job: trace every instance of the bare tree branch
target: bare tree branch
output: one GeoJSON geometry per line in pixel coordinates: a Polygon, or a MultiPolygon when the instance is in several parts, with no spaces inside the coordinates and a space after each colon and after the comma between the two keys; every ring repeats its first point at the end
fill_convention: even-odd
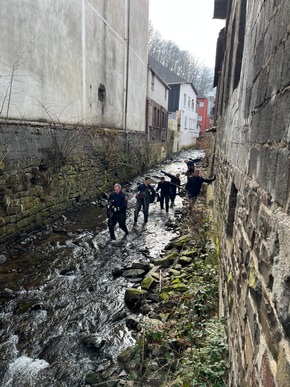
{"type": "Polygon", "coordinates": [[[195,56],[188,51],[180,49],[176,43],[170,40],[162,39],[161,34],[155,30],[151,21],[149,23],[148,50],[150,55],[170,70],[174,72],[181,77],[192,83],[198,91],[199,95],[206,95],[213,87],[213,69],[207,67],[201,63],[199,61],[195,56]]]}

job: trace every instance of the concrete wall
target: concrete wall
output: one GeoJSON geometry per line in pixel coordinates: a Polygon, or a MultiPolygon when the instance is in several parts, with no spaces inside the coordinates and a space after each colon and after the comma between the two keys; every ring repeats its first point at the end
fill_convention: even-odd
{"type": "Polygon", "coordinates": [[[215,202],[221,261],[221,313],[225,315],[229,342],[230,386],[290,386],[290,291],[289,284],[290,262],[290,192],[289,188],[290,164],[289,140],[290,126],[290,41],[289,37],[290,9],[289,4],[283,0],[271,1],[257,1],[233,0],[229,5],[226,29],[225,52],[218,85],[217,100],[217,128],[215,202]]]}
{"type": "Polygon", "coordinates": [[[145,118],[147,79],[148,0],[137,1],[131,0],[12,0],[2,2],[0,9],[0,26],[2,41],[0,50],[0,243],[10,242],[56,219],[76,206],[81,206],[96,198],[103,191],[110,190],[115,182],[121,183],[143,172],[172,152],[172,141],[148,140],[145,130],[145,118]]]}
{"type": "Polygon", "coordinates": [[[25,120],[45,120],[49,122],[71,124],[82,123],[99,126],[141,131],[145,131],[144,122],[146,97],[147,57],[148,0],[140,2],[129,0],[13,0],[2,2],[0,10],[0,26],[2,41],[0,48],[1,61],[0,66],[0,117],[25,120]],[[105,86],[105,100],[100,99],[100,89],[105,86]]]}

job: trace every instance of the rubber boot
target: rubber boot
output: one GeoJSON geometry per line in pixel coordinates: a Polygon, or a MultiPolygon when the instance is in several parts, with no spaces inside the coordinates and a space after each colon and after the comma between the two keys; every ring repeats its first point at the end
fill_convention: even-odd
{"type": "Polygon", "coordinates": [[[109,228],[109,229],[111,240],[116,240],[115,234],[114,233],[114,229],[113,228],[109,228]]]}

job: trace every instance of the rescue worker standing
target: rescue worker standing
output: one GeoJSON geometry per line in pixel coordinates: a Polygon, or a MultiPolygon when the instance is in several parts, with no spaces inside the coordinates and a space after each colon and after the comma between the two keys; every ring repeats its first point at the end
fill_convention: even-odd
{"type": "Polygon", "coordinates": [[[180,191],[180,186],[181,184],[180,175],[178,172],[175,176],[171,174],[164,171],[160,171],[171,179],[170,182],[171,183],[170,188],[170,202],[171,200],[170,208],[173,208],[175,199],[176,197],[177,189],[179,193],[180,191]]]}
{"type": "Polygon", "coordinates": [[[169,202],[171,189],[171,185],[169,181],[165,181],[165,179],[164,177],[160,177],[161,181],[158,184],[156,191],[157,191],[160,189],[161,192],[160,197],[160,208],[163,209],[164,209],[164,201],[165,203],[165,208],[167,213],[169,209],[169,202]]]}
{"type": "Polygon", "coordinates": [[[199,170],[195,170],[193,176],[189,177],[187,182],[185,186],[186,191],[188,192],[188,197],[193,200],[191,201],[194,203],[201,190],[202,184],[205,183],[210,183],[212,182],[217,178],[215,177],[211,179],[206,179],[200,176],[200,174],[199,170]]]}
{"type": "Polygon", "coordinates": [[[109,195],[107,208],[108,220],[108,226],[110,234],[111,240],[116,240],[114,229],[118,222],[120,228],[124,231],[127,236],[129,232],[126,225],[126,216],[127,204],[128,198],[122,190],[122,186],[118,183],[114,185],[114,191],[109,195]]]}
{"type": "Polygon", "coordinates": [[[148,221],[149,208],[149,204],[153,202],[155,198],[156,194],[156,193],[155,189],[151,186],[151,178],[149,177],[145,177],[144,183],[138,185],[137,189],[138,191],[136,198],[137,200],[134,212],[134,223],[137,223],[138,215],[141,209],[142,208],[144,216],[144,223],[147,223],[148,221]]]}
{"type": "Polygon", "coordinates": [[[190,158],[189,160],[185,160],[183,161],[187,164],[187,168],[188,168],[186,172],[185,171],[185,175],[189,178],[189,177],[194,175],[195,166],[194,161],[194,160],[190,158]]]}

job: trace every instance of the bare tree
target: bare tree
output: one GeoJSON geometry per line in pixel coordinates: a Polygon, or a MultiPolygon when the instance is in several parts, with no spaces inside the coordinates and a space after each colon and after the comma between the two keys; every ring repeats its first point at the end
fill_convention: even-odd
{"type": "Polygon", "coordinates": [[[15,84],[19,81],[19,73],[17,76],[17,73],[21,67],[22,67],[26,60],[23,53],[15,60],[12,60],[8,57],[6,62],[1,61],[2,65],[4,65],[8,70],[8,75],[1,74],[2,82],[4,85],[4,92],[0,96],[2,100],[0,104],[0,116],[4,114],[7,121],[9,117],[10,106],[11,108],[12,98],[13,94],[21,92],[15,88],[15,84]]]}
{"type": "Polygon", "coordinates": [[[154,29],[152,22],[150,20],[149,25],[148,47],[149,53],[153,58],[175,73],[193,84],[197,90],[199,95],[206,95],[213,87],[213,69],[210,68],[199,62],[199,60],[192,54],[188,51],[180,49],[176,43],[170,40],[166,40],[162,38],[160,33],[154,29]]]}

